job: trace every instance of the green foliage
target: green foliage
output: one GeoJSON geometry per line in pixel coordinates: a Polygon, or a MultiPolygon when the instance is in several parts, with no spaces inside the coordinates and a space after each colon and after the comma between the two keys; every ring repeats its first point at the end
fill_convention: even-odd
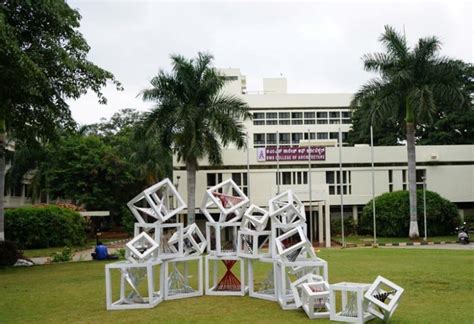
{"type": "Polygon", "coordinates": [[[125,248],[118,248],[117,250],[117,254],[120,260],[124,260],[125,258],[126,251],[125,248]]]}
{"type": "Polygon", "coordinates": [[[14,265],[21,256],[21,253],[19,252],[15,243],[7,240],[8,241],[0,241],[0,266],[10,266],[14,265]]]}
{"type": "Polygon", "coordinates": [[[76,212],[71,210],[50,205],[45,207],[26,207],[6,210],[5,217],[5,229],[6,239],[13,241],[21,248],[40,248],[69,245],[84,245],[86,241],[83,218],[76,212]]]}
{"type": "Polygon", "coordinates": [[[134,227],[136,220],[135,218],[128,208],[123,207],[121,210],[121,223],[123,228],[129,235],[133,235],[134,231],[134,227]]]}
{"type": "Polygon", "coordinates": [[[73,253],[71,248],[69,246],[65,246],[62,250],[61,252],[55,252],[51,255],[52,259],[52,262],[56,263],[63,262],[67,262],[71,261],[73,257],[73,253]]]}
{"type": "MultiPolygon", "coordinates": [[[[405,236],[409,228],[409,195],[408,191],[397,191],[383,194],[375,198],[377,235],[383,237],[401,237],[405,236]]],[[[459,217],[457,208],[454,204],[443,198],[436,192],[426,191],[426,200],[428,236],[440,236],[450,234],[459,223],[459,217]]],[[[372,201],[369,201],[363,209],[363,212],[359,222],[358,230],[360,234],[369,234],[373,233],[372,201]]],[[[423,191],[418,189],[417,196],[417,201],[418,215],[423,215],[423,191]]],[[[420,226],[420,231],[423,232],[423,226],[420,226]]]]}

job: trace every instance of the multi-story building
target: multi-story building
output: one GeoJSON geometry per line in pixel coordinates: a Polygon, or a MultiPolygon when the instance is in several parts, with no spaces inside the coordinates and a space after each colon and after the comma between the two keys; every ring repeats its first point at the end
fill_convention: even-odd
{"type": "MultiPolygon", "coordinates": [[[[279,193],[292,189],[306,206],[308,225],[308,236],[321,243],[330,243],[330,216],[339,218],[341,207],[341,188],[342,192],[343,213],[356,221],[363,206],[372,199],[371,148],[367,145],[337,147],[340,131],[343,143],[351,126],[350,94],[289,94],[286,90],[286,78],[264,79],[262,93],[246,92],[246,81],[238,69],[220,70],[229,79],[225,91],[230,94],[239,96],[249,104],[254,119],[246,122],[248,149],[239,150],[231,146],[223,149],[223,165],[211,166],[206,159],[200,161],[196,179],[196,213],[206,189],[228,178],[232,178],[250,198],[251,202],[266,208],[269,199],[279,193]],[[310,161],[306,150],[307,146],[325,146],[313,153],[310,161]],[[276,153],[275,147],[280,147],[280,152],[276,153]],[[340,161],[342,165],[342,177],[340,170],[340,161]]],[[[427,189],[437,192],[458,205],[461,214],[467,209],[472,209],[474,204],[474,145],[453,145],[449,146],[417,146],[417,180],[422,188],[424,179],[427,189]]],[[[375,196],[390,191],[407,190],[407,155],[405,146],[374,147],[374,158],[375,196]]],[[[186,197],[186,174],[184,165],[174,160],[174,181],[180,183],[179,192],[186,197]]],[[[198,216],[197,222],[205,222],[204,218],[198,216]]]]}

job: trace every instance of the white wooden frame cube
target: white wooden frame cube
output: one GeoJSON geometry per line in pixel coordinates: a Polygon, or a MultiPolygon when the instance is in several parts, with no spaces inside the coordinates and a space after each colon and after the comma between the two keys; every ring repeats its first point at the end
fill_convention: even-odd
{"type": "Polygon", "coordinates": [[[158,224],[159,235],[160,239],[159,258],[165,260],[175,258],[179,258],[184,256],[184,248],[183,227],[183,223],[168,223],[164,224],[158,224]],[[165,235],[165,231],[174,229],[176,231],[171,235],[165,235]]]}
{"type": "Polygon", "coordinates": [[[302,307],[310,319],[323,318],[330,318],[330,297],[329,284],[325,281],[320,281],[318,282],[306,283],[302,284],[302,307]],[[324,309],[320,306],[324,304],[324,309]]]}
{"type": "Polygon", "coordinates": [[[402,295],[405,290],[391,281],[381,276],[378,276],[363,297],[370,302],[368,310],[370,313],[383,320],[387,323],[389,321],[399,304],[402,295]],[[388,303],[383,302],[375,297],[374,295],[379,294],[383,294],[387,292],[387,297],[388,303]],[[392,294],[380,287],[384,285],[396,292],[392,294]]]}
{"type": "Polygon", "coordinates": [[[201,296],[203,295],[203,260],[201,255],[195,255],[193,256],[187,256],[170,260],[164,261],[164,299],[169,300],[187,298],[201,296]],[[174,270],[178,271],[178,275],[183,279],[183,285],[188,286],[189,280],[189,276],[190,266],[189,266],[191,262],[197,262],[197,268],[195,273],[197,280],[197,289],[189,288],[193,289],[189,291],[183,291],[177,292],[172,290],[169,285],[172,279],[170,277],[174,270]],[[176,263],[183,263],[183,273],[179,272],[179,266],[176,265],[176,263]]]}
{"type": "Polygon", "coordinates": [[[249,199],[239,187],[232,179],[228,179],[207,190],[203,198],[200,210],[211,223],[218,222],[224,223],[225,222],[236,222],[241,219],[249,203],[249,199]],[[220,214],[218,220],[214,219],[209,210],[217,208],[220,214]],[[230,203],[230,207],[224,206],[221,200],[216,195],[227,199],[226,201],[230,203]],[[229,215],[235,215],[231,219],[227,219],[229,215]],[[234,190],[238,196],[233,196],[234,190]]]}
{"type": "Polygon", "coordinates": [[[221,257],[213,255],[205,255],[205,295],[228,296],[244,296],[248,290],[245,280],[245,259],[240,258],[236,256],[223,256],[221,257]],[[240,284],[240,290],[218,290],[217,288],[219,277],[218,279],[219,271],[219,263],[224,260],[233,260],[237,261],[235,265],[240,267],[240,274],[239,278],[240,284]]]}
{"type": "MultiPolygon", "coordinates": [[[[199,255],[204,253],[206,249],[207,243],[206,239],[202,233],[197,225],[194,223],[183,229],[183,239],[182,237],[184,253],[185,256],[198,254],[199,255]]],[[[179,242],[179,236],[178,232],[175,232],[169,241],[169,244],[175,246],[176,243],[179,242]]]]}
{"type": "Polygon", "coordinates": [[[302,285],[305,283],[321,282],[323,281],[323,277],[312,273],[308,273],[306,274],[290,284],[290,287],[292,291],[294,298],[295,302],[295,306],[298,308],[302,306],[303,305],[302,300],[302,285]]]}
{"type": "Polygon", "coordinates": [[[247,258],[252,258],[256,259],[261,258],[266,258],[271,256],[269,242],[270,244],[270,239],[271,231],[263,231],[259,232],[246,230],[238,230],[237,251],[237,256],[247,258]],[[267,249],[263,249],[266,244],[268,247],[267,249]]]}
{"type": "Polygon", "coordinates": [[[288,275],[293,275],[300,278],[308,274],[312,274],[317,275],[318,278],[322,277],[323,281],[327,281],[328,276],[327,267],[327,262],[319,258],[316,260],[309,260],[307,259],[297,260],[293,262],[287,262],[280,260],[275,260],[275,276],[276,280],[278,301],[281,307],[286,310],[297,309],[296,299],[291,288],[291,281],[288,275]]]}
{"type": "Polygon", "coordinates": [[[160,240],[160,235],[159,224],[157,223],[135,223],[134,226],[134,238],[143,232],[146,232],[153,240],[159,244],[160,240]]]}
{"type": "Polygon", "coordinates": [[[288,262],[292,262],[297,259],[299,255],[307,255],[311,259],[316,259],[316,255],[309,241],[304,232],[303,227],[298,226],[275,238],[275,242],[277,249],[278,256],[284,261],[288,262]],[[299,238],[299,242],[296,243],[286,248],[283,242],[291,237],[295,237],[299,238]]]}
{"type": "Polygon", "coordinates": [[[248,286],[249,296],[255,298],[271,301],[277,301],[277,297],[275,271],[274,260],[270,258],[262,258],[258,259],[247,259],[248,286]],[[254,266],[260,262],[272,265],[270,269],[267,274],[271,274],[271,276],[266,278],[265,281],[269,281],[272,286],[270,289],[262,290],[256,290],[255,288],[254,266]]]}
{"type": "Polygon", "coordinates": [[[306,223],[296,224],[289,224],[287,225],[277,224],[272,221],[271,228],[270,244],[269,246],[272,257],[277,259],[280,258],[278,252],[276,244],[276,238],[293,229],[296,227],[302,227],[304,233],[307,229],[306,223]]]}
{"type": "Polygon", "coordinates": [[[106,294],[106,306],[107,310],[140,309],[154,307],[163,301],[163,292],[164,282],[162,260],[154,260],[143,263],[118,262],[107,264],[105,268],[106,294]],[[127,272],[132,269],[140,269],[140,268],[146,271],[146,278],[143,279],[147,281],[147,296],[142,297],[143,302],[139,303],[128,299],[126,295],[126,287],[128,283],[131,286],[133,290],[137,291],[127,272]],[[114,301],[113,296],[112,271],[119,270],[120,272],[119,299],[114,301]],[[159,271],[159,287],[156,287],[155,276],[154,270],[157,265],[161,267],[159,271]]]}
{"type": "Polygon", "coordinates": [[[269,219],[269,215],[268,211],[253,204],[245,211],[241,223],[241,227],[243,230],[264,231],[267,225],[269,219]]]}
{"type": "Polygon", "coordinates": [[[364,323],[374,318],[374,316],[368,310],[368,301],[364,299],[364,295],[370,287],[371,284],[346,282],[341,282],[336,284],[330,285],[330,303],[331,307],[330,312],[330,320],[337,321],[355,323],[364,323]],[[342,308],[340,312],[337,312],[337,300],[336,295],[339,290],[341,292],[342,308]],[[346,307],[352,306],[356,308],[352,310],[353,315],[345,314],[346,307]]]}
{"type": "Polygon", "coordinates": [[[185,209],[186,205],[183,199],[170,180],[167,178],[146,189],[127,203],[127,205],[139,223],[148,223],[142,216],[142,214],[152,217],[157,220],[152,223],[163,223],[179,213],[185,209]],[[142,204],[144,200],[149,207],[143,207],[137,206],[137,203],[142,204]],[[159,196],[159,192],[161,193],[161,197],[159,196]],[[171,200],[170,197],[174,197],[171,200]]]}
{"type": "Polygon", "coordinates": [[[142,232],[130,241],[125,245],[126,253],[125,257],[129,261],[135,263],[140,263],[145,262],[151,259],[156,259],[158,255],[159,244],[151,237],[145,232],[142,232]],[[143,252],[140,250],[144,248],[146,249],[143,252]]]}
{"type": "Polygon", "coordinates": [[[237,256],[238,238],[238,231],[240,227],[241,223],[240,222],[224,223],[217,222],[213,223],[207,222],[206,227],[207,253],[218,256],[237,256]],[[234,249],[227,250],[225,246],[222,246],[222,239],[225,234],[226,229],[230,229],[229,234],[230,232],[231,240],[228,242],[231,242],[234,249]],[[211,234],[214,233],[214,235],[211,234]]]}
{"type": "Polygon", "coordinates": [[[305,223],[306,221],[305,209],[303,203],[299,199],[293,192],[291,189],[276,196],[269,200],[269,209],[270,219],[277,224],[285,225],[305,223]]]}

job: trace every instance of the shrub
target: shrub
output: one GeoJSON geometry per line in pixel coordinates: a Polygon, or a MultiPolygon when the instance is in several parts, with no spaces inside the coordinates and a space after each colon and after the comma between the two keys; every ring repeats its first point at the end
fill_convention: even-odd
{"type": "Polygon", "coordinates": [[[21,256],[21,252],[19,252],[15,243],[11,241],[0,241],[0,266],[10,266],[14,265],[21,256]]]}
{"type": "MultiPolygon", "coordinates": [[[[375,198],[377,235],[383,237],[404,237],[408,235],[409,229],[409,191],[395,191],[397,192],[385,193],[375,198]]],[[[457,208],[454,204],[434,192],[426,191],[427,224],[428,232],[428,236],[438,236],[451,234],[459,222],[459,216],[457,208]]],[[[358,229],[361,234],[371,234],[373,230],[372,201],[369,201],[363,210],[358,229]]],[[[417,190],[417,206],[418,220],[420,235],[424,234],[423,211],[423,190],[417,190]]]]}
{"type": "Polygon", "coordinates": [[[131,212],[128,208],[122,208],[121,211],[121,221],[123,229],[131,236],[133,235],[134,231],[134,227],[136,220],[132,213],[131,212]]]}
{"type": "Polygon", "coordinates": [[[70,245],[83,245],[86,241],[86,237],[84,227],[85,222],[78,212],[56,206],[38,207],[26,207],[14,209],[7,209],[5,212],[5,233],[7,239],[15,242],[18,247],[23,248],[41,248],[70,245]]]}
{"type": "Polygon", "coordinates": [[[73,256],[72,250],[69,246],[65,246],[61,252],[55,252],[51,255],[52,257],[52,262],[56,263],[61,262],[68,262],[72,260],[73,256]]]}

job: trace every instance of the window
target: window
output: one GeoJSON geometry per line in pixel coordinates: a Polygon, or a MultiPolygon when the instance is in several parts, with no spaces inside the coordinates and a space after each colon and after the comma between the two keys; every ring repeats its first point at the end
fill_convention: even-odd
{"type": "Polygon", "coordinates": [[[224,79],[230,81],[234,81],[238,80],[238,77],[236,76],[224,76],[224,79]]]}
{"type": "Polygon", "coordinates": [[[291,114],[292,120],[292,124],[294,125],[298,125],[303,124],[303,113],[301,112],[294,112],[292,113],[291,114]]]}
{"type": "Polygon", "coordinates": [[[324,119],[326,118],[327,120],[328,116],[328,113],[326,112],[317,112],[317,116],[318,120],[320,118],[324,119]]]}
{"type": "Polygon", "coordinates": [[[275,112],[271,112],[273,113],[266,113],[266,124],[269,125],[277,125],[278,123],[278,114],[275,112]]]}
{"type": "Polygon", "coordinates": [[[337,132],[331,132],[329,133],[329,137],[330,139],[334,139],[338,140],[339,136],[339,133],[337,132]]]}
{"type": "MultiPolygon", "coordinates": [[[[416,186],[417,190],[422,190],[423,188],[423,178],[426,177],[426,169],[418,169],[420,170],[416,170],[416,186]]],[[[402,174],[403,190],[407,190],[408,185],[407,176],[407,170],[402,170],[402,174]]]]}
{"type": "Polygon", "coordinates": [[[303,138],[303,134],[301,133],[292,133],[292,144],[299,144],[300,140],[304,139],[303,138]]]}
{"type": "Polygon", "coordinates": [[[305,112],[304,114],[304,118],[307,119],[314,119],[315,117],[315,112],[305,112]]]}
{"type": "Polygon", "coordinates": [[[277,140],[276,133],[270,133],[266,134],[266,141],[267,145],[275,145],[277,144],[277,140]]]}
{"type": "Polygon", "coordinates": [[[328,120],[326,119],[318,119],[317,122],[317,124],[328,124],[328,120]]]}
{"type": "Polygon", "coordinates": [[[402,178],[403,186],[403,190],[407,190],[407,170],[402,170],[402,178]]]}
{"type": "Polygon", "coordinates": [[[351,118],[351,112],[349,111],[343,111],[342,114],[342,118],[351,118]]]}
{"type": "Polygon", "coordinates": [[[279,115],[279,124],[282,125],[289,125],[290,123],[290,113],[288,112],[281,112],[277,115],[279,115]]]}
{"type": "Polygon", "coordinates": [[[317,139],[320,140],[327,140],[328,138],[328,133],[317,133],[317,139]]]}
{"type": "Polygon", "coordinates": [[[316,137],[315,138],[316,134],[317,133],[310,132],[312,133],[305,132],[304,135],[304,139],[307,140],[309,139],[314,140],[316,137]]]}
{"type": "Polygon", "coordinates": [[[254,133],[254,147],[258,147],[265,146],[265,134],[260,133],[256,133],[255,135],[254,133]]]}
{"type": "Polygon", "coordinates": [[[332,118],[338,118],[340,117],[340,113],[338,112],[331,111],[330,113],[329,111],[329,117],[332,118]]]}
{"type": "Polygon", "coordinates": [[[304,112],[304,124],[314,124],[316,123],[315,118],[316,115],[315,112],[304,112]]]}
{"type": "Polygon", "coordinates": [[[222,173],[208,173],[207,176],[207,187],[208,189],[222,182],[222,173]]]}
{"type": "MultiPolygon", "coordinates": [[[[306,171],[296,171],[292,172],[280,172],[281,184],[284,185],[299,185],[308,184],[308,172],[306,171]]],[[[276,179],[276,183],[278,186],[278,175],[277,173],[276,179]]]]}
{"type": "Polygon", "coordinates": [[[263,113],[253,113],[253,124],[256,125],[264,125],[265,123],[265,114],[263,113]]]}
{"type": "Polygon", "coordinates": [[[389,188],[389,192],[393,192],[393,170],[388,170],[388,178],[389,188]]]}
{"type": "MultiPolygon", "coordinates": [[[[247,196],[248,190],[247,173],[232,173],[232,179],[247,196]]],[[[237,195],[237,191],[236,193],[233,189],[233,195],[237,195]]]]}
{"type": "Polygon", "coordinates": [[[342,171],[342,183],[340,177],[340,171],[326,171],[326,182],[329,186],[329,195],[340,195],[341,185],[342,184],[343,195],[351,195],[351,171],[342,171]]]}
{"type": "Polygon", "coordinates": [[[290,133],[279,133],[279,144],[282,145],[286,145],[290,144],[290,133]]]}

